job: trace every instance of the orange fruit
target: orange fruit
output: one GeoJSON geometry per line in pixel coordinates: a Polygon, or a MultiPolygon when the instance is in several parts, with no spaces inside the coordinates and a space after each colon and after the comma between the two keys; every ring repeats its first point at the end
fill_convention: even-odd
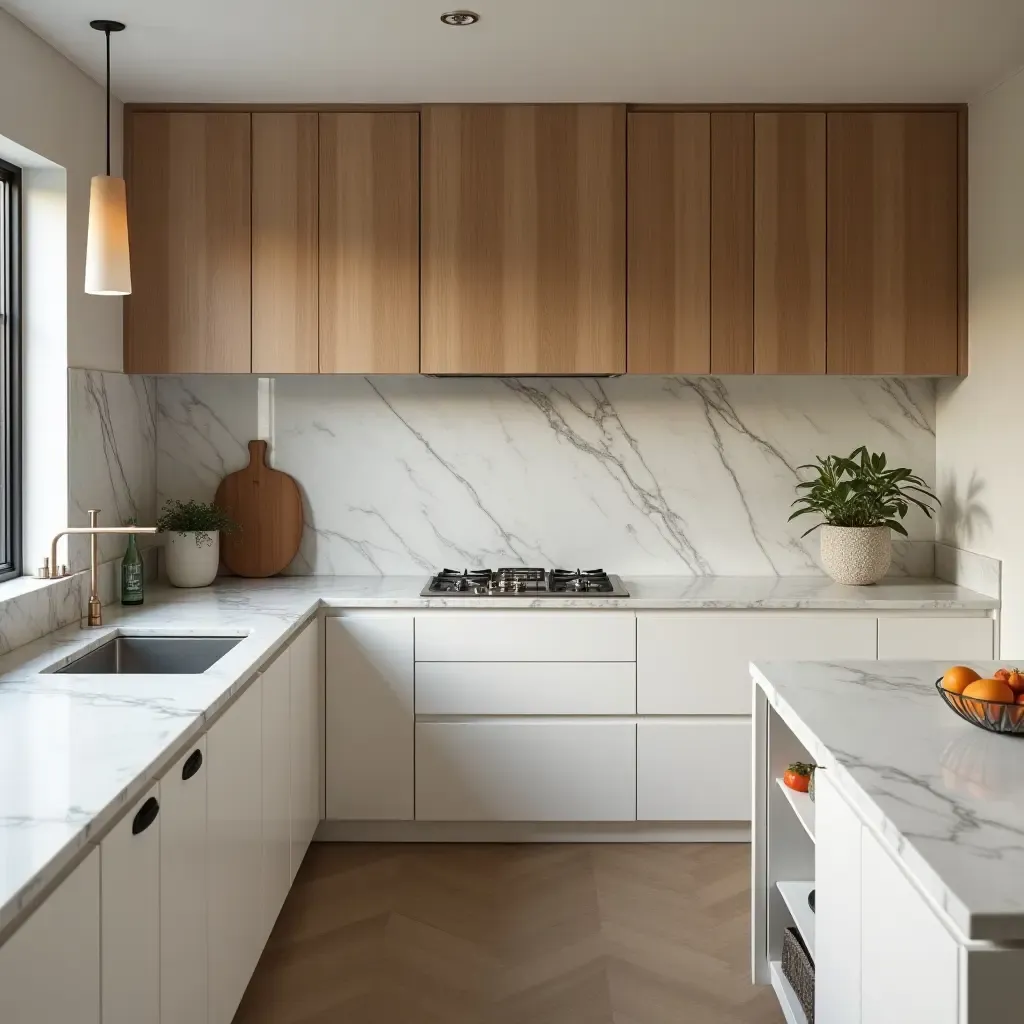
{"type": "Polygon", "coordinates": [[[1014,703],[1015,695],[1007,683],[997,679],[980,679],[968,684],[962,692],[965,698],[975,698],[980,700],[997,701],[1008,703],[1014,703]]]}
{"type": "Polygon", "coordinates": [[[1023,692],[1016,695],[1015,703],[1019,705],[1024,705],[1024,692],[1023,692]]]}
{"type": "Polygon", "coordinates": [[[977,672],[967,666],[955,666],[947,670],[942,679],[942,688],[950,692],[957,693],[963,693],[966,687],[981,678],[977,672]]]}

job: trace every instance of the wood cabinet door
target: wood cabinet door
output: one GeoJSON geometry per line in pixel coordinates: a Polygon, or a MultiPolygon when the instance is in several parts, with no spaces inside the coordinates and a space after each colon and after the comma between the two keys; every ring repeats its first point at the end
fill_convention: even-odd
{"type": "Polygon", "coordinates": [[[251,118],[249,113],[139,112],[127,119],[126,168],[133,290],[124,303],[124,369],[130,373],[249,373],[251,366],[251,118]]]}
{"type": "Polygon", "coordinates": [[[160,1024],[160,795],[159,784],[154,784],[100,843],[101,898],[102,1024],[160,1024]]]}
{"type": "Polygon", "coordinates": [[[958,322],[958,116],[956,112],[837,112],[828,114],[828,372],[847,374],[956,374],[957,368],[958,322]]]}
{"type": "Polygon", "coordinates": [[[319,114],[319,244],[319,368],[322,373],[419,373],[419,115],[414,112],[346,112],[319,114]]]}
{"type": "Polygon", "coordinates": [[[754,369],[754,115],[749,112],[714,112],[710,118],[711,174],[710,289],[711,372],[715,374],[752,374],[754,369]]]}
{"type": "Polygon", "coordinates": [[[620,373],[626,371],[626,115],[623,107],[607,105],[430,106],[423,111],[422,170],[422,372],[452,374],[567,374],[620,373]]]}
{"type": "Polygon", "coordinates": [[[261,112],[252,114],[252,373],[318,373],[318,114],[261,112]]]}
{"type": "Polygon", "coordinates": [[[263,948],[262,853],[262,678],[258,678],[213,725],[207,734],[208,770],[207,780],[208,988],[209,1024],[230,1024],[263,948]]]}
{"type": "Polygon", "coordinates": [[[261,946],[269,936],[291,886],[291,791],[290,768],[290,650],[285,649],[262,673],[262,853],[263,919],[261,946]]]}
{"type": "Polygon", "coordinates": [[[710,231],[711,203],[710,114],[643,112],[628,115],[628,373],[703,374],[710,372],[710,231]]]}
{"type": "Polygon", "coordinates": [[[336,820],[412,820],[414,803],[414,620],[411,614],[364,614],[326,619],[326,818],[336,820]]]}
{"type": "Polygon", "coordinates": [[[206,737],[202,735],[160,781],[160,958],[161,1022],[186,1021],[190,1024],[205,1024],[208,1015],[207,970],[207,900],[206,867],[207,846],[206,737]]]}
{"type": "Polygon", "coordinates": [[[289,646],[291,682],[290,730],[291,784],[291,875],[294,879],[320,821],[320,790],[323,777],[323,732],[321,723],[322,693],[322,676],[320,671],[319,620],[313,619],[289,646]]]}
{"type": "Polygon", "coordinates": [[[46,1022],[73,1022],[77,1024],[100,1024],[101,1003],[100,928],[100,852],[95,847],[86,858],[32,914],[0,948],[0,1019],[6,1024],[42,1024],[46,1022]]]}
{"type": "Polygon", "coordinates": [[[820,374],[826,371],[826,119],[825,113],[756,113],[755,118],[755,216],[754,369],[757,374],[820,374]]]}

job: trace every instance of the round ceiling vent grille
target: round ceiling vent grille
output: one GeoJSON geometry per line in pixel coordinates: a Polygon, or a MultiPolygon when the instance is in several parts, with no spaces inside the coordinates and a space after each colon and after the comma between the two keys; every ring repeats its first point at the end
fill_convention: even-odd
{"type": "Polygon", "coordinates": [[[480,20],[480,15],[475,12],[467,10],[456,10],[442,14],[440,20],[446,25],[458,27],[472,25],[476,23],[480,20]]]}

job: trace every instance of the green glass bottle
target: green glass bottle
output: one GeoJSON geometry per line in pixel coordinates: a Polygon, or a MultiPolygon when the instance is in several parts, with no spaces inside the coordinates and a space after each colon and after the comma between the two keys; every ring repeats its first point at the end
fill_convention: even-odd
{"type": "Polygon", "coordinates": [[[121,569],[121,604],[126,605],[141,605],[144,601],[144,583],[143,562],[137,546],[135,534],[130,534],[121,569]]]}

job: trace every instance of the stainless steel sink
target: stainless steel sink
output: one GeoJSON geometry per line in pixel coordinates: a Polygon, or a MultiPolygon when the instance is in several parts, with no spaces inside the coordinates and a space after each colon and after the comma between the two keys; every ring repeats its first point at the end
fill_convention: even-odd
{"type": "Polygon", "coordinates": [[[119,636],[63,667],[57,672],[76,674],[199,674],[206,671],[242,641],[243,637],[201,636],[119,636]]]}

